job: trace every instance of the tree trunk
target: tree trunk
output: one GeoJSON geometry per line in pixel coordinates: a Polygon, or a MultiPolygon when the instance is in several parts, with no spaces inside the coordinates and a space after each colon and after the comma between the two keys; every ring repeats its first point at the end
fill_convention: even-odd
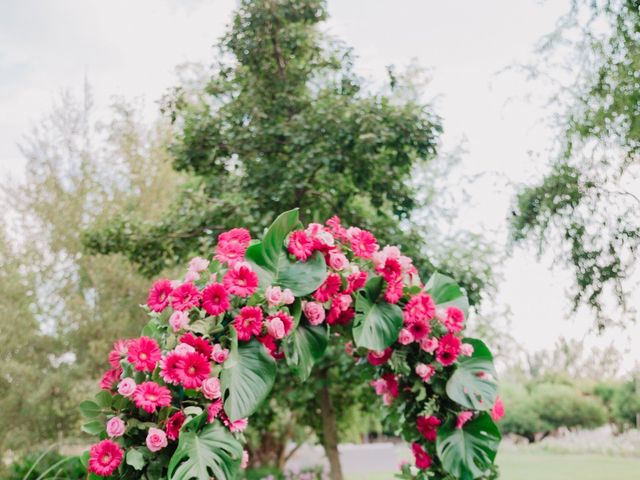
{"type": "Polygon", "coordinates": [[[319,393],[320,395],[319,401],[321,409],[323,436],[323,444],[330,466],[330,476],[331,480],[343,480],[343,476],[341,466],[338,449],[337,425],[335,412],[333,407],[329,390],[326,380],[326,371],[323,375],[325,381],[319,393]]]}

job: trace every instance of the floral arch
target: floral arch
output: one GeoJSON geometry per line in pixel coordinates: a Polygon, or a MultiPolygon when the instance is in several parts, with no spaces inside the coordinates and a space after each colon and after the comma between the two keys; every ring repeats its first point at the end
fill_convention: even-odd
{"type": "Polygon", "coordinates": [[[342,335],[356,364],[371,363],[377,372],[370,383],[396,421],[404,439],[410,442],[415,461],[402,466],[401,478],[474,479],[489,476],[501,437],[494,422],[504,413],[497,391],[492,355],[483,342],[462,336],[468,304],[465,294],[449,277],[436,273],[423,285],[411,260],[393,246],[380,247],[372,233],[355,227],[345,228],[335,216],[324,224],[301,225],[297,209],[281,214],[259,242],[251,239],[248,230],[237,228],[220,235],[213,259],[193,258],[183,281],[158,280],[150,289],[146,307],[150,319],[139,338],[117,341],[108,357],[112,368],[103,375],[100,394],[80,405],[81,412],[91,420],[82,429],[101,438],[84,456],[90,477],[196,479],[233,480],[246,462],[243,433],[250,415],[269,394],[276,375],[276,361],[284,361],[304,380],[327,346],[329,331],[342,335]]]}

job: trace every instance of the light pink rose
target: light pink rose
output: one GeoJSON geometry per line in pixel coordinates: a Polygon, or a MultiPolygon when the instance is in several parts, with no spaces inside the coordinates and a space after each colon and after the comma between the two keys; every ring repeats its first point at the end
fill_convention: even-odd
{"type": "Polygon", "coordinates": [[[125,431],[125,423],[121,418],[117,417],[112,417],[106,424],[106,431],[108,436],[113,438],[115,437],[119,437],[123,435],[125,431]]]}
{"type": "Polygon", "coordinates": [[[329,251],[329,266],[336,271],[340,271],[347,267],[349,264],[347,257],[341,252],[337,251],[329,251]]]}
{"type": "Polygon", "coordinates": [[[270,306],[277,306],[281,304],[283,300],[283,294],[282,289],[278,286],[268,286],[265,291],[265,297],[270,306]]]}
{"type": "Polygon", "coordinates": [[[155,427],[151,427],[146,438],[146,444],[151,452],[156,452],[166,447],[168,443],[166,435],[164,431],[155,427]]]}
{"type": "Polygon", "coordinates": [[[446,309],[442,308],[436,308],[435,314],[435,318],[441,323],[444,324],[447,319],[447,313],[446,309]]]}
{"type": "Polygon", "coordinates": [[[399,333],[398,342],[403,345],[407,345],[413,342],[414,341],[414,337],[410,330],[406,329],[407,328],[402,328],[399,333]]]}
{"type": "Polygon", "coordinates": [[[354,347],[352,341],[349,341],[345,343],[345,351],[347,355],[352,356],[353,356],[354,347]]]}
{"type": "Polygon", "coordinates": [[[136,382],[131,378],[128,377],[121,380],[118,385],[118,393],[125,397],[130,397],[134,392],[136,388],[136,382]]]}
{"type": "Polygon", "coordinates": [[[203,394],[207,399],[212,400],[216,399],[221,397],[221,387],[219,379],[214,377],[210,377],[203,381],[201,388],[203,394]]]}
{"type": "Polygon", "coordinates": [[[437,349],[438,345],[438,339],[434,337],[425,337],[421,340],[420,341],[420,345],[421,349],[431,354],[437,349]]]}
{"type": "Polygon", "coordinates": [[[282,303],[286,305],[289,305],[295,302],[295,297],[290,289],[289,290],[288,288],[283,290],[282,295],[282,303]]]}
{"type": "Polygon", "coordinates": [[[220,364],[224,363],[228,357],[229,353],[229,349],[223,349],[220,344],[216,344],[213,346],[213,350],[211,356],[212,360],[220,364]]]}
{"type": "Polygon", "coordinates": [[[421,363],[416,365],[415,371],[417,375],[420,376],[423,381],[426,382],[435,374],[435,369],[432,365],[428,365],[421,363]]]}
{"type": "Polygon", "coordinates": [[[267,320],[267,331],[269,335],[276,339],[280,339],[284,338],[285,334],[285,329],[284,324],[280,318],[275,316],[267,320]]]}
{"type": "Polygon", "coordinates": [[[473,355],[474,349],[473,345],[467,343],[463,343],[460,348],[460,354],[464,356],[469,356],[473,355]]]}
{"type": "Polygon", "coordinates": [[[374,253],[372,259],[376,268],[382,267],[386,262],[387,258],[399,259],[401,255],[400,250],[397,246],[386,245],[383,249],[379,251],[374,253]]]}
{"type": "Polygon", "coordinates": [[[246,469],[249,463],[249,453],[245,450],[244,449],[242,456],[242,458],[240,466],[242,469],[246,469]]]}
{"type": "Polygon", "coordinates": [[[306,317],[311,325],[318,325],[322,323],[325,319],[325,312],[324,308],[321,303],[313,302],[306,302],[303,306],[303,310],[306,317]]]}
{"type": "Polygon", "coordinates": [[[176,311],[169,317],[169,323],[175,333],[183,329],[188,325],[189,321],[187,312],[183,311],[176,311]]]}
{"type": "Polygon", "coordinates": [[[192,270],[188,270],[184,278],[184,283],[188,283],[193,282],[199,278],[200,274],[197,272],[192,270]]]}
{"type": "Polygon", "coordinates": [[[209,265],[209,261],[203,258],[199,257],[195,257],[190,261],[189,265],[188,270],[198,273],[203,271],[207,269],[209,265]]]}
{"type": "Polygon", "coordinates": [[[351,296],[347,294],[341,294],[334,297],[332,305],[333,306],[341,311],[347,310],[352,303],[353,300],[351,296]]]}
{"type": "Polygon", "coordinates": [[[185,355],[185,354],[194,352],[196,351],[194,347],[188,344],[184,343],[180,343],[174,349],[175,353],[177,353],[181,355],[185,355]]]}
{"type": "Polygon", "coordinates": [[[387,384],[385,380],[383,379],[375,379],[377,380],[372,380],[370,384],[374,389],[376,394],[378,395],[382,395],[386,393],[387,391],[387,384]]]}

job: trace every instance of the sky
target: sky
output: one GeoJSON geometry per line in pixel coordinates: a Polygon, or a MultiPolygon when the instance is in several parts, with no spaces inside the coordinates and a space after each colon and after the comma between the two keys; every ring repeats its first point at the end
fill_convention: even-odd
{"type": "MultiPolygon", "coordinates": [[[[554,132],[547,122],[548,110],[544,103],[528,97],[547,98],[546,88],[507,68],[532,61],[536,42],[553,29],[559,17],[568,10],[569,0],[495,0],[447,2],[433,0],[329,0],[330,19],[322,28],[355,49],[357,72],[373,85],[385,80],[387,64],[403,67],[414,61],[429,71],[430,81],[425,94],[443,120],[445,131],[442,148],[448,152],[463,144],[462,170],[467,177],[480,176],[469,188],[471,198],[461,209],[457,225],[485,234],[499,245],[507,244],[506,220],[516,187],[542,177],[549,160],[546,152],[554,145],[554,132]]],[[[147,119],[157,114],[156,100],[176,82],[175,66],[188,62],[210,63],[215,53],[212,46],[225,30],[236,2],[231,0],[13,0],[0,0],[0,175],[23,179],[24,160],[17,145],[33,124],[48,112],[62,90],[81,93],[85,78],[91,85],[98,112],[105,113],[113,96],[144,100],[147,119]]],[[[512,334],[527,352],[552,347],[559,336],[581,339],[589,346],[615,345],[625,353],[621,371],[628,371],[640,358],[640,325],[623,330],[611,329],[601,337],[590,331],[593,318],[584,310],[570,315],[571,270],[545,257],[538,259],[530,249],[515,248],[497,268],[502,275],[496,298],[487,299],[497,310],[510,306],[512,334]]],[[[640,304],[639,294],[630,303],[640,304]]]]}

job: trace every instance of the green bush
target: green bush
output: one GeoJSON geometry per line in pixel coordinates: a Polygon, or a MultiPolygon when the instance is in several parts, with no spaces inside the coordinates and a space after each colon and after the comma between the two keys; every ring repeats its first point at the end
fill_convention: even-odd
{"type": "Polygon", "coordinates": [[[633,427],[636,423],[636,416],[640,411],[640,394],[638,394],[635,381],[631,381],[619,386],[614,393],[611,402],[612,415],[617,425],[622,429],[629,427],[633,427]]]}
{"type": "Polygon", "coordinates": [[[78,457],[67,457],[53,451],[45,452],[31,453],[24,456],[9,466],[6,473],[2,478],[6,480],[53,480],[57,479],[72,480],[83,480],[86,476],[86,471],[78,457]]]}

